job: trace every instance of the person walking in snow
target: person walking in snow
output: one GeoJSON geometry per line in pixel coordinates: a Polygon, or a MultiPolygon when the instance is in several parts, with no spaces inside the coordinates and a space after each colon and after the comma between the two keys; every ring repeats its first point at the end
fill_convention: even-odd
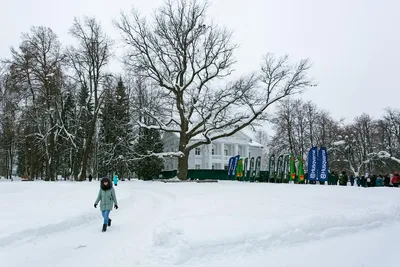
{"type": "Polygon", "coordinates": [[[109,217],[109,215],[114,205],[115,209],[118,209],[118,202],[116,196],[115,191],[109,178],[105,177],[103,178],[102,178],[99,191],[98,196],[94,204],[95,209],[100,201],[100,208],[102,215],[104,219],[102,231],[104,232],[107,230],[107,226],[111,226],[111,220],[109,217]]]}
{"type": "Polygon", "coordinates": [[[118,184],[118,177],[117,173],[114,173],[113,181],[115,186],[119,185],[118,184]]]}
{"type": "Polygon", "coordinates": [[[400,177],[398,172],[394,172],[391,182],[394,188],[395,187],[399,187],[400,181],[400,177]]]}

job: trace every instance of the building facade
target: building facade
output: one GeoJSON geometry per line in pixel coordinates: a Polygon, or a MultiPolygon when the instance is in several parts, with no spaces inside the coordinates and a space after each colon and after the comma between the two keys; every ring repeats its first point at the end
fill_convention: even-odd
{"type": "MultiPolygon", "coordinates": [[[[254,141],[247,135],[243,132],[238,132],[232,136],[221,138],[214,141],[208,145],[203,145],[192,150],[189,155],[189,169],[227,169],[228,167],[229,159],[233,156],[239,155],[244,158],[247,157],[249,158],[254,157],[255,159],[263,154],[263,146],[260,144],[254,141]]],[[[178,151],[179,143],[179,135],[175,133],[165,133],[163,137],[164,148],[164,152],[174,152],[178,151]]],[[[176,157],[168,157],[164,159],[164,170],[168,171],[177,170],[178,168],[178,161],[176,157]]]]}

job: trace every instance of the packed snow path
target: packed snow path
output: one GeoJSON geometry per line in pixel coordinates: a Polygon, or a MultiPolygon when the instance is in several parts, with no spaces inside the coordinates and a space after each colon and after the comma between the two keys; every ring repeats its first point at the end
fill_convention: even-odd
{"type": "Polygon", "coordinates": [[[203,184],[191,183],[167,184],[155,182],[128,181],[119,183],[116,189],[120,209],[110,212],[113,223],[106,233],[101,232],[102,218],[99,210],[92,206],[97,195],[99,182],[95,181],[91,183],[61,182],[52,183],[40,182],[0,182],[0,208],[2,212],[0,223],[0,266],[17,267],[44,266],[76,267],[85,266],[144,266],[148,267],[183,266],[308,266],[398,266],[397,248],[400,237],[400,188],[365,188],[330,186],[273,184],[254,184],[234,182],[221,182],[217,184],[203,184]]]}

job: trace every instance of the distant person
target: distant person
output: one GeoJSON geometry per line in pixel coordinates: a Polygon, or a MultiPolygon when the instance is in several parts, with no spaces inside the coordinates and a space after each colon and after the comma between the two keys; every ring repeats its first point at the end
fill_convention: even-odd
{"type": "Polygon", "coordinates": [[[376,185],[376,181],[377,177],[374,173],[374,175],[372,175],[371,180],[371,187],[375,187],[376,185]]]}
{"type": "Polygon", "coordinates": [[[351,186],[354,186],[355,178],[353,174],[350,176],[350,180],[351,186]]]}
{"type": "Polygon", "coordinates": [[[379,175],[376,179],[375,186],[378,187],[382,187],[383,185],[383,179],[382,175],[379,175]]]}
{"type": "Polygon", "coordinates": [[[89,175],[88,179],[89,177],[89,182],[91,182],[93,178],[93,177],[90,173],[89,175]]]}
{"type": "Polygon", "coordinates": [[[390,183],[390,176],[388,173],[384,178],[384,185],[385,187],[389,187],[390,183]]]}
{"type": "Polygon", "coordinates": [[[361,183],[361,178],[357,176],[356,181],[357,186],[360,187],[361,183]]]}
{"type": "Polygon", "coordinates": [[[348,179],[347,175],[345,171],[343,171],[341,175],[340,173],[339,180],[339,185],[342,186],[347,186],[348,180],[348,179]]]}
{"type": "Polygon", "coordinates": [[[119,185],[118,184],[118,180],[119,181],[117,173],[114,173],[113,181],[115,186],[119,185]]]}
{"type": "Polygon", "coordinates": [[[328,185],[333,185],[334,175],[335,175],[335,171],[332,171],[332,172],[328,174],[328,185]]]}
{"type": "Polygon", "coordinates": [[[398,173],[399,172],[395,172],[393,175],[391,183],[392,183],[393,187],[399,187],[400,181],[400,177],[398,173]]]}
{"type": "Polygon", "coordinates": [[[362,176],[361,179],[361,186],[363,187],[367,187],[367,178],[364,177],[366,176],[362,176]]]}
{"type": "Polygon", "coordinates": [[[329,175],[330,179],[330,184],[333,185],[337,185],[338,180],[338,176],[335,171],[331,171],[333,172],[329,175]]]}
{"type": "Polygon", "coordinates": [[[104,219],[103,225],[102,232],[105,232],[107,229],[107,225],[111,227],[111,220],[109,217],[109,215],[114,205],[115,209],[118,209],[118,204],[116,196],[115,191],[109,178],[105,177],[106,178],[102,178],[99,191],[98,196],[94,204],[95,209],[100,201],[100,208],[102,215],[104,219]]]}

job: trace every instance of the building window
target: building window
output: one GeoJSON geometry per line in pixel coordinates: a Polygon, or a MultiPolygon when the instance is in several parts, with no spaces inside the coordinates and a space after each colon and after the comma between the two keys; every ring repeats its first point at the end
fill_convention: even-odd
{"type": "Polygon", "coordinates": [[[195,148],[195,155],[200,155],[200,148],[195,148]]]}
{"type": "Polygon", "coordinates": [[[200,165],[198,164],[196,164],[195,167],[195,169],[200,169],[200,165]]]}
{"type": "Polygon", "coordinates": [[[216,149],[212,148],[212,155],[215,155],[215,150],[216,149]]]}
{"type": "Polygon", "coordinates": [[[215,169],[215,165],[213,163],[212,165],[212,169],[214,170],[215,169]]]}
{"type": "Polygon", "coordinates": [[[228,149],[225,148],[224,151],[225,156],[228,156],[228,149]]]}
{"type": "Polygon", "coordinates": [[[224,165],[224,169],[227,170],[228,170],[228,165],[224,165]]]}

